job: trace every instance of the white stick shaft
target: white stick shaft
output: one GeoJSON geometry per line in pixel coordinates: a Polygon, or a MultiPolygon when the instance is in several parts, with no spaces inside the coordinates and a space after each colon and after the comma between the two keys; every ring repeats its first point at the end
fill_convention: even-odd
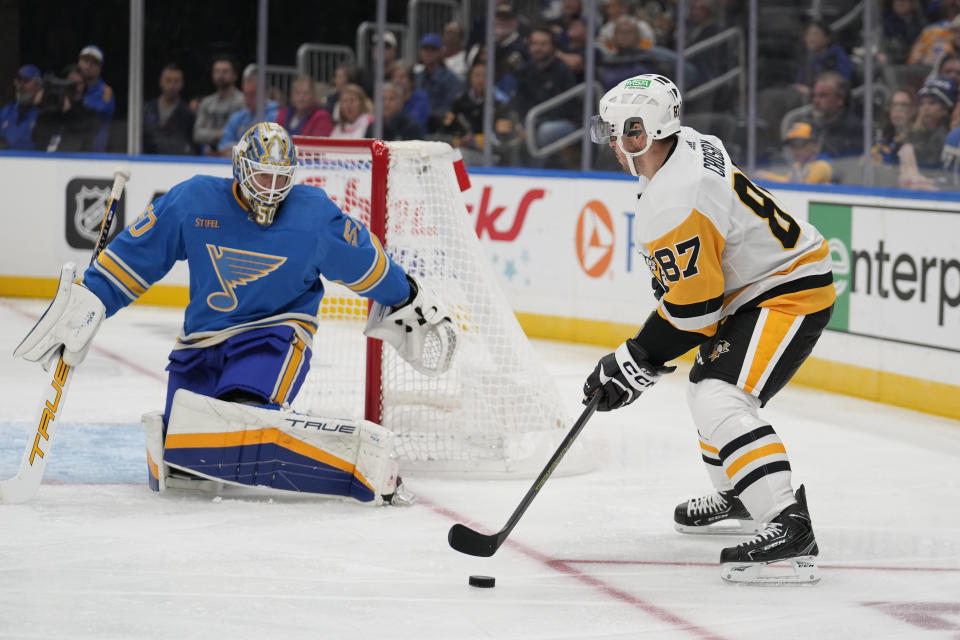
{"type": "Polygon", "coordinates": [[[13,478],[0,482],[0,504],[17,504],[30,500],[36,493],[40,485],[51,448],[54,435],[62,413],[73,372],[73,368],[63,362],[61,348],[55,365],[51,367],[47,385],[40,400],[33,423],[34,431],[28,441],[18,473],[13,478]]]}

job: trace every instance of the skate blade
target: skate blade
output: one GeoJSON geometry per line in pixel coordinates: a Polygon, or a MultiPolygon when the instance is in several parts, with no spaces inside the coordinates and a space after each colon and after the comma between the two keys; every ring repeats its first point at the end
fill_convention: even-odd
{"type": "Polygon", "coordinates": [[[734,562],[721,565],[721,576],[723,580],[733,583],[751,585],[782,586],[814,584],[820,580],[820,571],[817,565],[815,556],[800,556],[791,559],[767,563],[734,562]]]}
{"type": "Polygon", "coordinates": [[[726,521],[704,526],[689,526],[678,523],[674,523],[675,530],[683,534],[700,535],[725,535],[752,536],[759,532],[763,527],[754,521],[749,520],[735,522],[726,521]]]}

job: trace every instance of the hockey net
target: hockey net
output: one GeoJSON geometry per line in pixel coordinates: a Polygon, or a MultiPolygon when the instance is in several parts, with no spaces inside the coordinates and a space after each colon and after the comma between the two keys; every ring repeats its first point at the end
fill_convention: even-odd
{"type": "Polygon", "coordinates": [[[386,426],[397,435],[397,453],[408,469],[464,472],[529,473],[543,464],[568,427],[568,419],[553,382],[543,369],[501,290],[470,222],[460,190],[453,149],[445,143],[297,138],[299,182],[323,188],[343,212],[362,222],[380,237],[388,254],[409,273],[436,291],[452,312],[461,334],[453,365],[447,373],[434,378],[420,374],[400,358],[392,348],[362,335],[368,303],[343,286],[328,282],[319,313],[321,321],[315,340],[310,372],[293,408],[324,415],[363,417],[386,426]]]}

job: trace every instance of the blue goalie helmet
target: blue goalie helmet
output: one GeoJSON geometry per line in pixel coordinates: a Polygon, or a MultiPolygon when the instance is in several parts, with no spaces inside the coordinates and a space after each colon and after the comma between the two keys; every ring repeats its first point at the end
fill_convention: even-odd
{"type": "Polygon", "coordinates": [[[251,209],[251,218],[264,227],[271,225],[279,206],[293,187],[297,164],[296,150],[288,132],[277,123],[263,122],[255,125],[245,132],[238,143],[233,148],[233,175],[251,209]]]}

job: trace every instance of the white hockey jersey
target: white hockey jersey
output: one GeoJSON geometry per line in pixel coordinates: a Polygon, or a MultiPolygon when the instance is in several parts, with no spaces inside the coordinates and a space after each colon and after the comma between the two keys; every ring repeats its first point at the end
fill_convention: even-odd
{"type": "Polygon", "coordinates": [[[682,126],[676,148],[650,181],[642,178],[635,219],[639,250],[665,292],[656,313],[678,330],[713,336],[721,319],[743,309],[764,307],[798,315],[809,314],[829,307],[835,298],[828,246],[821,234],[810,224],[785,213],[770,193],[756,185],[733,163],[719,139],[682,126]]]}

